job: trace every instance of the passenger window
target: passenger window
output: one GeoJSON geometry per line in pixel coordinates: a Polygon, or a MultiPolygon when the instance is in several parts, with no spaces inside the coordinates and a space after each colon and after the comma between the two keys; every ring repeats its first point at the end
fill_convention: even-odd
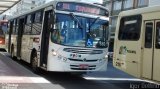
{"type": "Polygon", "coordinates": [[[135,16],[123,17],[120,22],[119,35],[118,36],[119,40],[128,40],[132,41],[139,40],[140,36],[141,24],[141,19],[142,19],[141,15],[137,15],[135,16]]]}
{"type": "Polygon", "coordinates": [[[156,44],[155,45],[157,49],[160,49],[160,22],[157,22],[156,27],[156,44]]]}
{"type": "Polygon", "coordinates": [[[31,15],[29,15],[27,16],[27,20],[26,24],[30,24],[31,22],[31,15]]]}
{"type": "Polygon", "coordinates": [[[31,21],[32,23],[31,19],[31,15],[29,15],[25,18],[26,20],[25,25],[24,34],[29,35],[31,34],[31,21]]]}
{"type": "Polygon", "coordinates": [[[153,27],[153,23],[151,21],[150,23],[146,23],[145,32],[145,48],[152,48],[152,37],[153,27]]]}
{"type": "Polygon", "coordinates": [[[42,17],[41,18],[42,12],[38,12],[35,14],[35,18],[34,22],[37,23],[41,23],[42,17]]]}
{"type": "Polygon", "coordinates": [[[32,27],[32,35],[39,35],[40,34],[42,29],[41,30],[42,25],[43,11],[38,11],[40,12],[36,12],[35,15],[35,16],[32,27]]]}
{"type": "Polygon", "coordinates": [[[16,35],[16,32],[17,28],[16,30],[17,20],[14,20],[13,23],[13,27],[12,34],[16,35]]]}

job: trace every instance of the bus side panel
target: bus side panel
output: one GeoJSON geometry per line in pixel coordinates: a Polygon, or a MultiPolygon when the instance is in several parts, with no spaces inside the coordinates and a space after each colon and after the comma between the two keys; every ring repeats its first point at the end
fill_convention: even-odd
{"type": "Polygon", "coordinates": [[[23,38],[22,45],[23,45],[21,54],[23,54],[21,56],[22,60],[27,61],[25,62],[31,63],[30,56],[31,58],[31,53],[33,49],[37,49],[36,50],[38,53],[40,49],[39,47],[40,47],[39,39],[40,41],[39,37],[40,39],[40,35],[23,35],[24,37],[23,38]]]}
{"type": "Polygon", "coordinates": [[[22,42],[22,48],[21,55],[21,59],[29,63],[30,63],[30,56],[32,49],[33,48],[29,46],[33,43],[33,39],[29,39],[32,38],[32,35],[23,35],[22,42]]]}
{"type": "Polygon", "coordinates": [[[118,49],[114,50],[115,52],[116,58],[115,56],[114,62],[114,66],[119,69],[125,71],[123,72],[127,72],[127,73],[132,75],[136,77],[140,77],[140,68],[141,60],[140,62],[141,54],[141,49],[140,51],[141,47],[140,48],[141,43],[139,41],[137,42],[127,42],[123,41],[125,42],[117,42],[117,44],[119,44],[116,48],[118,49]]]}
{"type": "MultiPolygon", "coordinates": [[[[124,40],[119,40],[118,36],[119,32],[120,22],[121,16],[120,18],[119,16],[118,21],[116,28],[114,47],[114,52],[113,63],[114,67],[115,67],[127,73],[136,77],[140,77],[141,75],[141,65],[140,67],[141,63],[141,46],[142,42],[141,41],[141,37],[139,37],[139,39],[134,41],[124,40]]],[[[141,29],[141,26],[140,27],[141,29]]]]}

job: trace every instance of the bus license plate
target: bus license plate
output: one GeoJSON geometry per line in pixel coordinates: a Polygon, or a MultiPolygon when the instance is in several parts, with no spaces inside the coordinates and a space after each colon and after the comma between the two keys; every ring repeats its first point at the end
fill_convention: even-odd
{"type": "Polygon", "coordinates": [[[83,69],[87,69],[89,66],[86,64],[81,64],[80,63],[79,68],[83,69]]]}

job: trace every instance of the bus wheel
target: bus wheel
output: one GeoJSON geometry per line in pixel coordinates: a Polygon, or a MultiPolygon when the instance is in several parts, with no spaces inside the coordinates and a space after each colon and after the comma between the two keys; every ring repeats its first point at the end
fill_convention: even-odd
{"type": "Polygon", "coordinates": [[[34,73],[38,73],[39,71],[38,72],[38,67],[37,63],[38,65],[37,53],[35,52],[33,52],[31,58],[31,64],[32,70],[34,73]]]}

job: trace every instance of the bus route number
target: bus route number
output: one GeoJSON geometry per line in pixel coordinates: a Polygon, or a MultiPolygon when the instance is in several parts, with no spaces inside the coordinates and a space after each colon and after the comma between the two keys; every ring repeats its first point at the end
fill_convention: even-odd
{"type": "Polygon", "coordinates": [[[99,46],[105,47],[103,46],[106,46],[106,42],[102,41],[99,41],[98,45],[99,43],[99,46]]]}

